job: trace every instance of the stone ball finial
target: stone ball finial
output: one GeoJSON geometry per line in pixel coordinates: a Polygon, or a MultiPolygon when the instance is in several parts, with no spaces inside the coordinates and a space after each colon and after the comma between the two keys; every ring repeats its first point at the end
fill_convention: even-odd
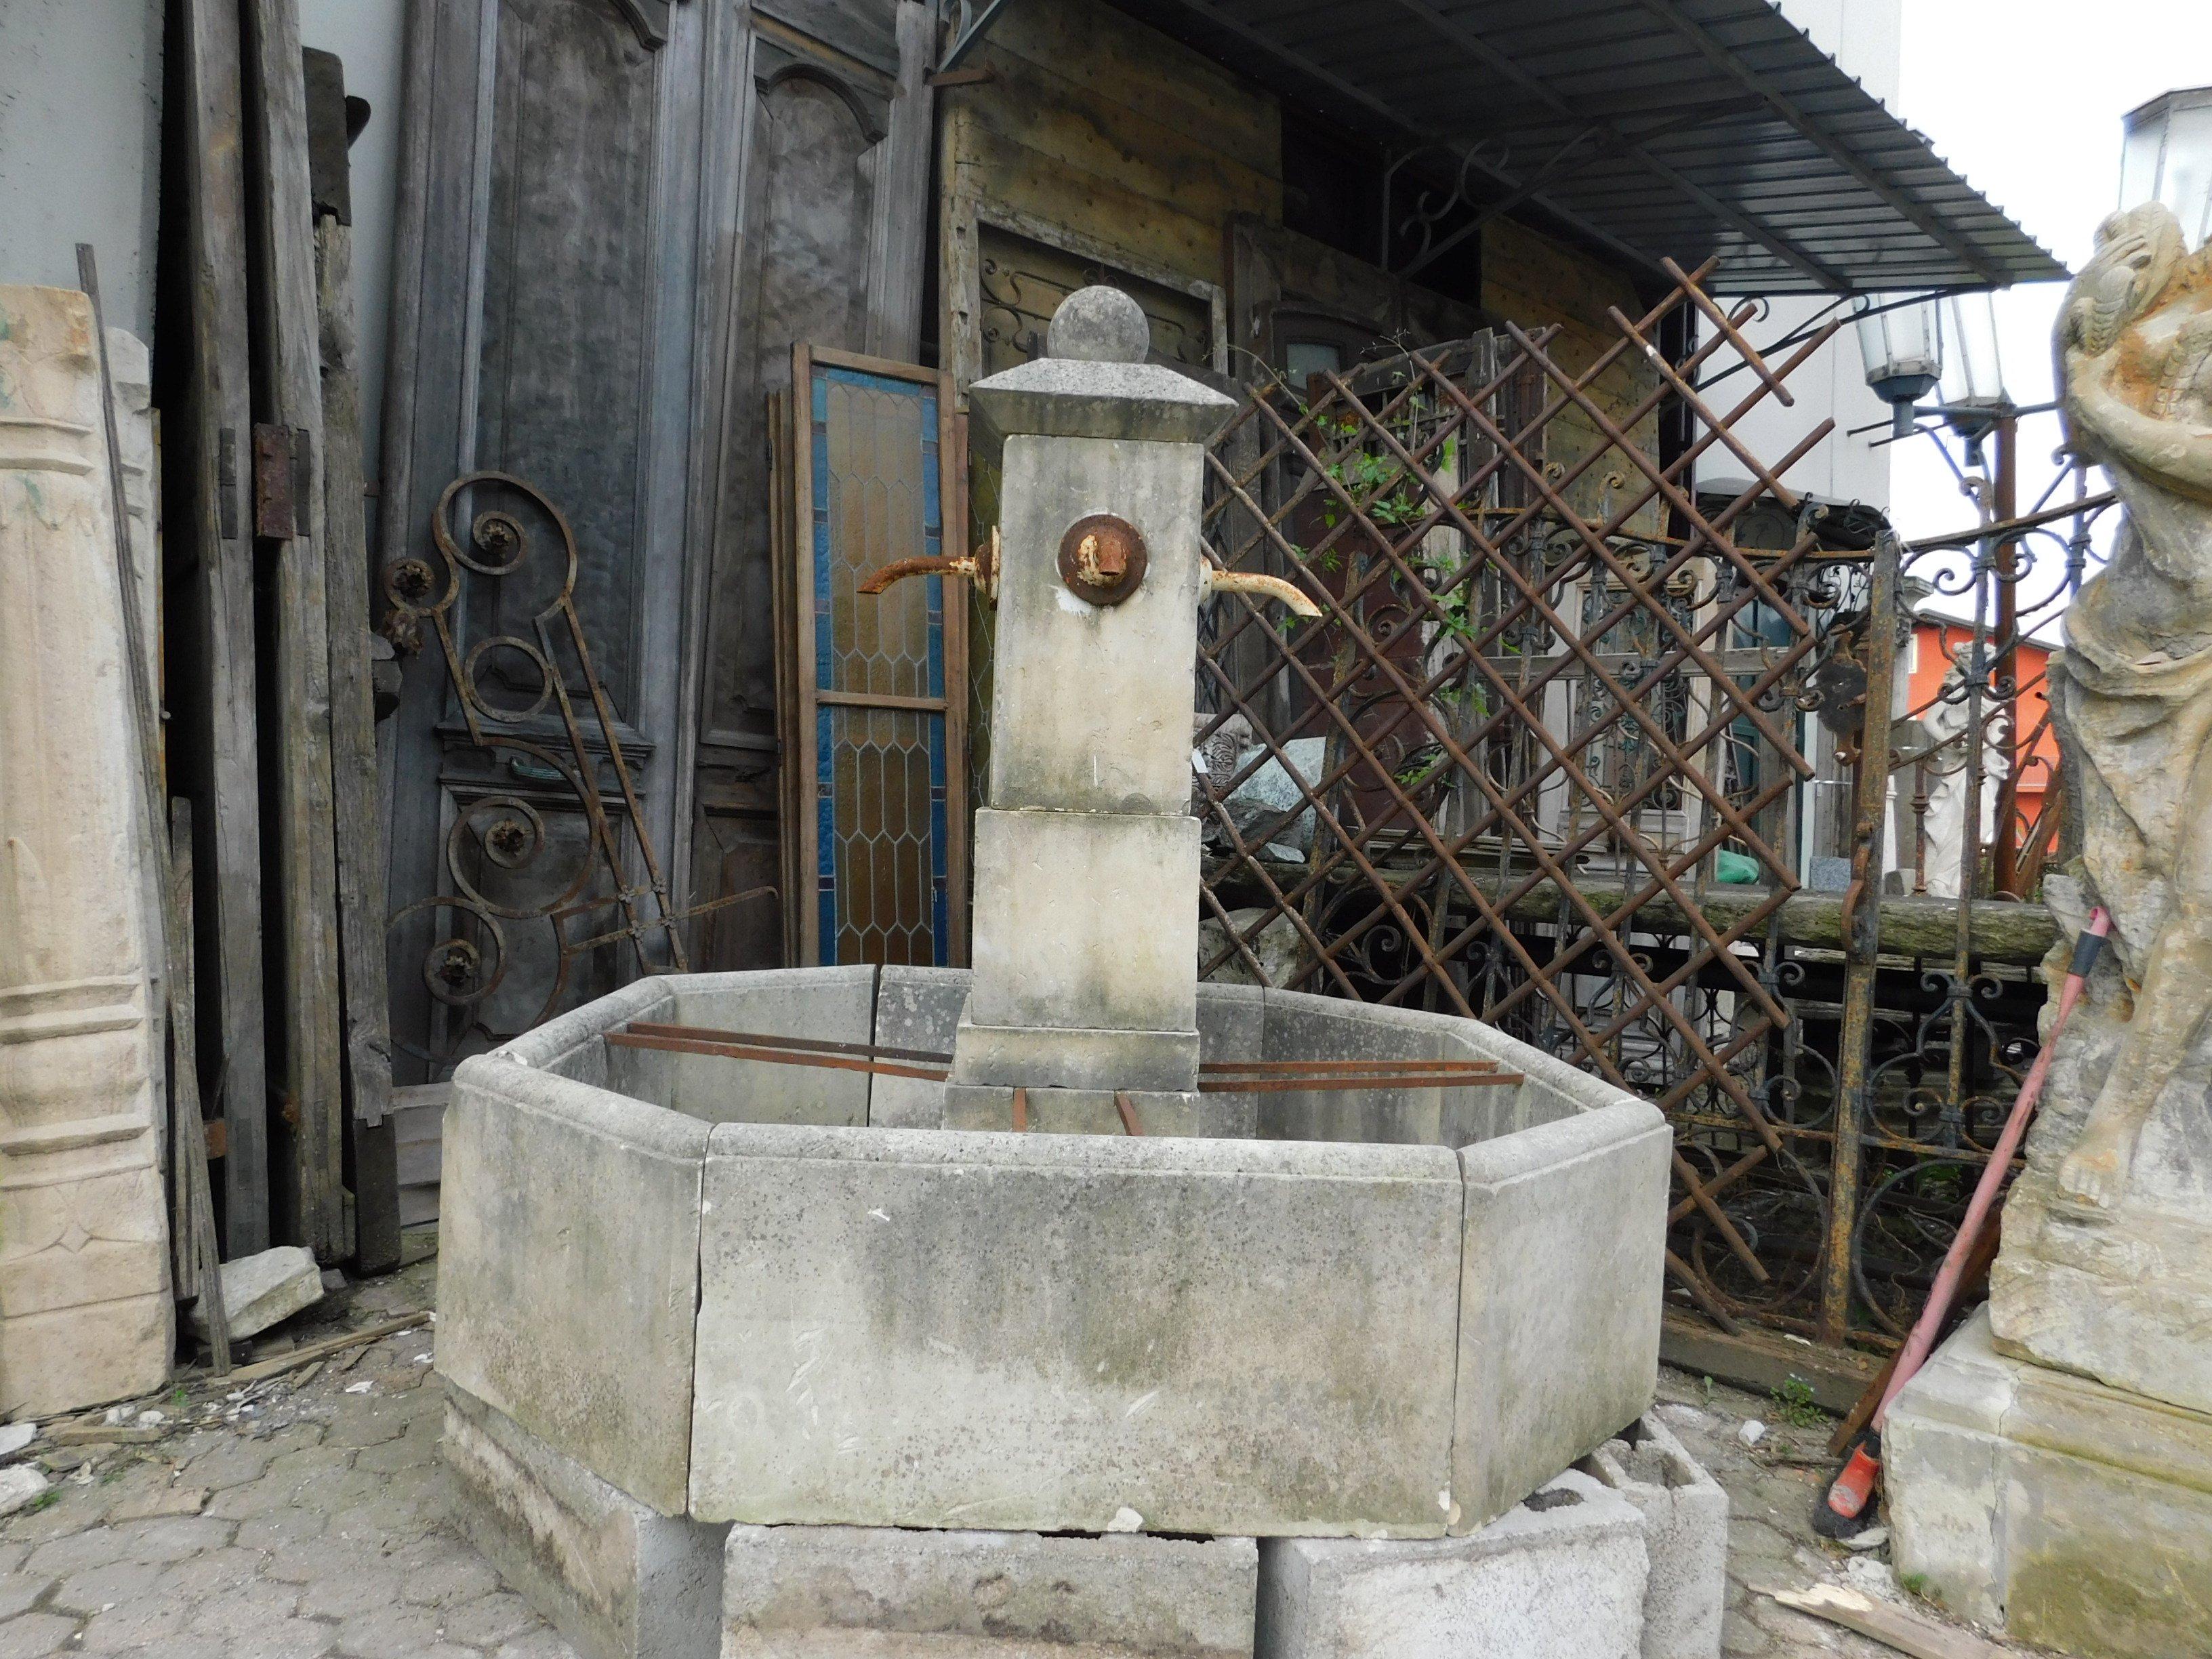
{"type": "Polygon", "coordinates": [[[1138,363],[1146,361],[1150,349],[1150,325],[1136,300],[1111,286],[1097,285],[1074,291],[1063,301],[1048,325],[1047,355],[1054,359],[1102,362],[1138,363]]]}

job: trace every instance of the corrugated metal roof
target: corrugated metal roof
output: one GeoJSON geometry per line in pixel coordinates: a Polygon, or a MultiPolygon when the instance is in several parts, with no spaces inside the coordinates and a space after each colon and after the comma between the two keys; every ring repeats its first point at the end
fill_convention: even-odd
{"type": "Polygon", "coordinates": [[[1349,127],[1397,146],[1432,140],[1476,155],[1492,195],[1533,188],[1534,203],[1581,234],[1647,267],[1666,255],[1689,266],[1718,252],[1717,289],[1737,293],[1834,292],[1993,286],[2064,276],[2065,269],[1765,0],[1111,0],[1121,9],[1349,127]]]}

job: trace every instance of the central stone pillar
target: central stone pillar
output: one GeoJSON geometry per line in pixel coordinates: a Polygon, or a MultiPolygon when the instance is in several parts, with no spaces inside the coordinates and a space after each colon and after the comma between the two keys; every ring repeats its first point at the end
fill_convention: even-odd
{"type": "Polygon", "coordinates": [[[1027,1101],[1039,1127],[1115,1129],[1115,1091],[1141,1097],[1148,1131],[1170,1133],[1199,1106],[1196,993],[1200,823],[1189,812],[1197,611],[1200,598],[1204,446],[1234,410],[1233,402],[1176,371],[1146,362],[1150,327],[1134,300],[1097,287],[1070,296],[1049,325],[1047,356],[979,382],[970,390],[979,453],[1000,463],[1002,510],[988,804],[975,813],[973,987],[957,1033],[947,1106],[947,1127],[1006,1127],[1014,1088],[1073,1092],[1027,1101]]]}

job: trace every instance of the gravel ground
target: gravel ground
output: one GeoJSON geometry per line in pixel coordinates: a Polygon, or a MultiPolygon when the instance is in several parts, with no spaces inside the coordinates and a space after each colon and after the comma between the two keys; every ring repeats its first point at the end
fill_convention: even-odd
{"type": "MultiPolygon", "coordinates": [[[[56,1482],[43,1499],[0,1523],[0,1659],[82,1654],[140,1654],[184,1659],[574,1659],[574,1653],[449,1527],[447,1476],[437,1455],[443,1395],[431,1365],[435,1321],[243,1388],[201,1378],[131,1410],[160,1412],[159,1437],[139,1443],[57,1446],[50,1423],[25,1454],[56,1482]]],[[[1905,1603],[1881,1549],[1852,1553],[1817,1538],[1809,1523],[1828,1423],[1790,1425],[1779,1403],[1669,1370],[1662,1375],[1659,1410],[1690,1451],[1729,1491],[1731,1506],[1727,1659],[1829,1655],[1894,1659],[1890,1649],[1784,1608],[1757,1592],[1835,1582],[1905,1603]],[[1755,1448],[1740,1440],[1742,1423],[1756,1417],[1769,1425],[1755,1448]]],[[[413,1263],[397,1275],[327,1298],[253,1358],[433,1306],[435,1265],[428,1236],[410,1239],[413,1263]]]]}

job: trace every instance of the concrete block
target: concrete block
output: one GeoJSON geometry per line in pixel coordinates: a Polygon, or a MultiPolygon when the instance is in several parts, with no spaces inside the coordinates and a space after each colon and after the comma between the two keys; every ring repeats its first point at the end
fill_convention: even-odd
{"type": "MultiPolygon", "coordinates": [[[[1146,1136],[1255,1139],[1257,1113],[1255,1097],[1236,1094],[1127,1091],[1140,1133],[1146,1136]]],[[[1032,1088],[1027,1092],[1028,1128],[1034,1133],[1117,1135],[1127,1134],[1113,1091],[1032,1088]]],[[[946,1085],[942,1127],[956,1130],[1012,1132],[1012,1088],[1003,1085],[946,1085]]]]}
{"type": "MultiPolygon", "coordinates": [[[[1034,808],[1105,814],[1179,816],[1189,811],[1194,681],[1200,589],[1204,453],[1193,444],[1017,439],[1008,444],[1000,497],[1002,560],[994,647],[988,806],[1000,811],[1034,808]],[[1140,584],[1119,604],[1096,606],[1067,588],[1057,563],[1064,535],[1079,519],[1108,512],[1131,523],[1146,543],[1148,567],[1140,584]]],[[[978,896],[989,894],[979,866],[978,896]]]]}
{"type": "Polygon", "coordinates": [[[1942,1346],[1892,1402],[1882,1438],[1886,1504],[1893,1534],[1893,1556],[1900,1576],[1917,1580],[1926,1595],[1956,1613],[1992,1628],[2002,1625],[2008,1569],[2003,1498],[2010,1458],[2000,1430],[2014,1401],[2021,1363],[2006,1359],[1990,1347],[1986,1310],[1978,1313],[1942,1346]]]}
{"type": "MultiPolygon", "coordinates": [[[[256,1335],[319,1301],[325,1293],[321,1270],[312,1251],[299,1246],[282,1246],[222,1263],[221,1270],[226,1317],[230,1336],[241,1339],[256,1335]]],[[[210,1326],[196,1306],[190,1316],[191,1329],[204,1340],[210,1337],[210,1326]]]]}
{"type": "Polygon", "coordinates": [[[454,1473],[460,1529],[517,1591],[589,1659],[717,1659],[725,1527],[669,1517],[636,1502],[463,1390],[448,1386],[443,1453],[454,1473]]]}
{"type": "Polygon", "coordinates": [[[1725,1490],[1699,1467],[1656,1415],[1648,1414],[1598,1449],[1579,1468],[1636,1509],[1642,1516],[1650,1570],[1644,1600],[1642,1659],[1719,1659],[1726,1592],[1729,1501],[1725,1490]]]}
{"type": "Polygon", "coordinates": [[[1170,1091],[1188,1091],[1196,1082],[1200,1048],[1197,1032],[986,1025],[963,1017],[956,1035],[952,1079],[967,1085],[1089,1089],[1117,1087],[1170,1091]]]}
{"type": "Polygon", "coordinates": [[[1529,1500],[1470,1536],[1431,1541],[1375,1541],[1270,1537],[1261,1542],[1261,1589],[1255,1653],[1259,1659],[1638,1659],[1648,1569],[1640,1516],[1628,1504],[1583,1474],[1569,1470],[1529,1500]]]}
{"type": "MultiPolygon", "coordinates": [[[[871,1077],[866,1073],[657,1050],[611,1048],[607,1086],[706,1122],[757,1121],[860,1126],[868,1121],[871,1077]]],[[[660,976],[665,997],[651,1018],[720,1032],[867,1043],[874,1032],[877,969],[865,966],[660,976]]]]}
{"type": "MultiPolygon", "coordinates": [[[[874,1040],[879,1046],[950,1055],[961,1012],[965,1005],[971,977],[967,969],[886,965],[879,969],[874,1040]]],[[[935,1128],[944,1126],[945,1086],[940,1083],[878,1075],[871,1079],[868,1123],[874,1127],[935,1128]]]]}
{"type": "Polygon", "coordinates": [[[722,1659],[1247,1659],[1252,1654],[1258,1553],[1252,1539],[1171,1540],[1134,1534],[1092,1535],[824,1527],[739,1527],[730,1528],[724,1574],[722,1659]]]}
{"type": "Polygon", "coordinates": [[[1476,1528],[1513,1506],[1555,1472],[1592,1451],[1645,1412],[1656,1383],[1671,1131],[1655,1107],[1640,1103],[1601,1108],[1461,1150],[1467,1200],[1453,1488],[1461,1510],[1454,1530],[1476,1528]]]}
{"type": "Polygon", "coordinates": [[[724,1126],[716,1128],[708,1165],[692,1455],[694,1515],[744,1522],[1233,1534],[1437,1534],[1449,1515],[1453,1352],[1462,1203],[1457,1165],[1443,1149],[1322,1146],[1237,1141],[724,1126]]]}
{"type": "MultiPolygon", "coordinates": [[[[975,814],[975,974],[966,1018],[975,1025],[1195,1033],[1196,908],[1173,900],[1196,890],[1200,833],[1195,818],[1066,811],[983,810],[975,814]]],[[[975,1077],[960,1067],[965,1050],[956,1044],[957,1080],[1025,1082],[1030,1079],[975,1077]]],[[[1068,1081],[1109,1086],[1117,1080],[1103,1077],[1068,1081]]]]}
{"type": "Polygon", "coordinates": [[[710,1131],[706,1123],[537,1069],[509,1055],[537,1051],[523,1043],[461,1064],[445,1117],[437,1366],[443,1376],[637,1499],[671,1515],[682,1513],[688,1485],[694,1310],[697,1305],[701,1170],[710,1131]]]}

